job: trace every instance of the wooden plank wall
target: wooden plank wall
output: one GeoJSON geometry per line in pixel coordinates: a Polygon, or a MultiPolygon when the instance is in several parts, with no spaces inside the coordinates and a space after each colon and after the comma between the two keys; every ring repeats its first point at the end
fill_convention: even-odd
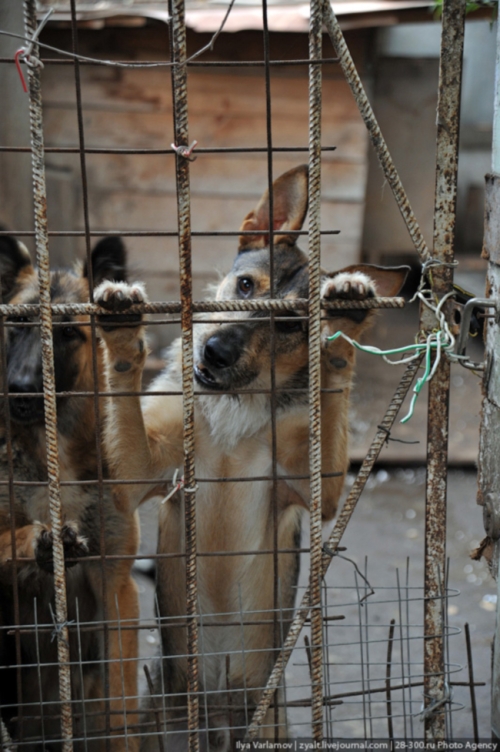
{"type": "MultiPolygon", "coordinates": [[[[367,141],[364,126],[337,65],[325,65],[323,92],[323,145],[336,145],[336,152],[325,153],[323,163],[323,229],[340,229],[342,234],[323,238],[324,267],[334,269],[359,260],[367,167],[367,141]]],[[[123,69],[82,66],[85,138],[87,146],[168,148],[173,139],[171,86],[169,69],[123,69]]],[[[91,230],[176,230],[175,165],[173,155],[88,155],[87,160],[91,230]]],[[[264,68],[216,69],[190,68],[188,81],[190,137],[204,147],[266,146],[266,120],[264,68]]],[[[267,184],[267,158],[265,154],[200,155],[191,168],[193,231],[237,231],[244,216],[257,202],[267,184]]],[[[274,146],[308,146],[308,91],[307,66],[272,68],[272,125],[274,146]]],[[[177,241],[169,238],[131,238],[127,241],[135,276],[146,281],[151,299],[179,299],[177,241]]],[[[166,27],[152,24],[144,29],[106,29],[82,33],[81,53],[107,58],[168,59],[166,27]]],[[[78,144],[73,71],[71,66],[46,66],[43,72],[46,145],[71,146],[78,144]]],[[[49,198],[49,222],[52,229],[79,229],[83,228],[79,155],[48,154],[49,198]]],[[[202,298],[207,285],[230,267],[236,246],[236,238],[193,238],[193,277],[195,298],[202,298]]],[[[217,59],[262,59],[261,34],[249,33],[222,35],[216,49],[217,59]]],[[[272,58],[307,58],[307,35],[278,34],[273,37],[272,58]]],[[[84,255],[81,240],[56,239],[51,246],[53,262],[61,264],[74,255],[84,255]]],[[[275,176],[307,159],[306,154],[276,154],[272,163],[275,176]]],[[[68,31],[49,31],[49,43],[69,47],[68,31]]],[[[160,348],[171,336],[156,326],[152,343],[160,348]]],[[[199,49],[206,41],[203,35],[189,34],[190,49],[199,49]]],[[[353,46],[363,54],[366,39],[353,35],[353,46]]],[[[334,57],[331,48],[325,43],[324,55],[334,57]]]]}

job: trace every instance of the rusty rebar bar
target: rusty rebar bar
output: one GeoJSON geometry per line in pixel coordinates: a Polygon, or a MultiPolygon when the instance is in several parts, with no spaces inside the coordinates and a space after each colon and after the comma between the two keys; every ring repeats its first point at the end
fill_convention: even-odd
{"type": "Polygon", "coordinates": [[[473,724],[474,740],[476,744],[479,742],[477,707],[475,691],[474,673],[471,641],[469,624],[465,622],[464,629],[466,642],[467,660],[467,664],[469,679],[469,683],[473,724]]]}
{"type": "MultiPolygon", "coordinates": [[[[193,313],[231,312],[248,311],[283,311],[308,310],[309,304],[306,299],[287,300],[283,299],[256,299],[247,301],[231,300],[217,301],[213,300],[197,301],[192,302],[193,313]]],[[[347,310],[387,308],[403,308],[405,304],[404,298],[385,298],[381,297],[357,301],[337,300],[333,301],[321,300],[321,307],[327,310],[347,310]]],[[[104,316],[110,312],[92,303],[69,304],[48,305],[53,315],[95,315],[104,316]]],[[[171,313],[175,314],[182,313],[182,302],[159,302],[132,305],[126,313],[171,313]]],[[[36,304],[0,304],[0,315],[5,317],[36,316],[40,314],[41,306],[36,304]]]]}
{"type": "MultiPolygon", "coordinates": [[[[441,595],[444,585],[446,566],[446,515],[447,461],[449,416],[450,362],[443,357],[429,386],[425,531],[424,667],[424,709],[425,737],[428,741],[445,739],[445,713],[443,707],[445,692],[445,664],[443,632],[444,628],[441,595]],[[431,709],[436,704],[436,713],[431,709]]],[[[437,151],[433,257],[444,264],[433,269],[431,290],[438,297],[452,291],[456,210],[460,100],[465,19],[465,0],[444,0],[443,7],[437,119],[437,151]]],[[[421,316],[421,328],[428,334],[436,327],[436,319],[431,310],[422,305],[421,316]]]]}
{"type": "Polygon", "coordinates": [[[395,623],[395,619],[393,618],[390,623],[387,648],[386,673],[386,687],[385,685],[386,695],[387,718],[388,726],[388,738],[392,741],[394,740],[394,736],[392,712],[392,693],[391,683],[392,661],[392,655],[394,639],[395,623]]]}
{"type": "MultiPolygon", "coordinates": [[[[102,434],[101,417],[101,406],[99,396],[99,366],[97,337],[95,316],[90,316],[90,334],[92,357],[92,375],[93,393],[92,397],[95,425],[95,434],[94,438],[96,457],[99,522],[100,526],[99,533],[101,580],[102,614],[104,621],[108,619],[108,605],[107,580],[105,568],[106,544],[106,527],[104,503],[102,434]]],[[[78,29],[76,0],[70,0],[72,39],[75,86],[79,145],[80,168],[82,191],[82,204],[84,224],[86,260],[89,288],[89,302],[94,303],[94,285],[90,228],[88,185],[82,98],[81,88],[80,61],[78,55],[78,29]]],[[[103,691],[105,712],[106,752],[110,752],[110,688],[108,659],[109,655],[109,638],[108,629],[103,629],[104,674],[103,691]]]]}
{"type": "MultiPolygon", "coordinates": [[[[28,67],[28,79],[30,106],[30,132],[32,148],[32,167],[34,196],[36,255],[38,268],[40,303],[40,335],[42,351],[42,363],[43,379],[49,506],[53,540],[54,585],[57,628],[57,648],[59,667],[59,693],[61,705],[61,732],[63,752],[73,752],[72,731],[70,662],[67,622],[67,608],[64,551],[61,535],[62,525],[62,508],[61,504],[57,424],[57,410],[55,392],[54,356],[53,351],[49,252],[48,248],[47,201],[44,156],[43,125],[40,69],[36,62],[39,48],[35,43],[28,67]]],[[[24,0],[24,11],[26,35],[31,39],[37,30],[36,0],[24,0]]]]}
{"type": "Polygon", "coordinates": [[[338,22],[329,0],[324,0],[324,22],[338,57],[341,66],[368,131],[386,179],[391,189],[408,231],[422,262],[430,258],[429,250],[411,206],[368,98],[338,22]]]}
{"type": "MultiPolygon", "coordinates": [[[[308,240],[309,264],[309,445],[310,491],[309,509],[310,517],[310,561],[309,584],[311,619],[311,630],[310,662],[312,693],[312,734],[315,742],[320,743],[323,737],[323,630],[321,600],[322,551],[321,404],[321,184],[321,127],[322,105],[322,68],[318,65],[309,67],[309,236],[308,240]]],[[[322,58],[323,0],[311,0],[309,28],[309,56],[312,60],[322,58]]]]}
{"type": "Polygon", "coordinates": [[[182,147],[187,149],[189,144],[186,53],[186,33],[184,0],[170,0],[171,36],[172,82],[172,87],[176,160],[177,198],[181,303],[182,358],[184,480],[184,490],[186,593],[188,659],[187,665],[188,733],[188,752],[199,752],[199,713],[198,638],[197,547],[196,543],[195,468],[193,356],[193,332],[191,234],[190,180],[189,161],[182,153],[182,147]]]}
{"type": "MultiPolygon", "coordinates": [[[[421,357],[408,365],[403,375],[382,421],[378,427],[377,431],[348,496],[330,536],[327,545],[328,550],[333,553],[337,550],[341,539],[346,529],[373,467],[384,445],[387,435],[387,431],[391,429],[420,365],[421,357]]],[[[310,605],[310,595],[307,589],[291,624],[286,640],[269,677],[266,687],[263,692],[247,732],[247,736],[250,740],[255,738],[263,721],[268,708],[303,627],[309,615],[310,605]]],[[[322,573],[324,577],[333,557],[329,554],[323,556],[322,573]]]]}

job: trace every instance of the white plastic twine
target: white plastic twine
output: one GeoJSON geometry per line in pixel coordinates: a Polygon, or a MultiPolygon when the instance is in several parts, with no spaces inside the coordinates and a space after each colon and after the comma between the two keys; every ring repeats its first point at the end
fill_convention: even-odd
{"type": "Polygon", "coordinates": [[[443,311],[444,303],[456,293],[451,292],[443,296],[436,306],[432,301],[432,291],[419,289],[410,302],[418,298],[428,308],[433,312],[437,320],[438,327],[429,334],[424,342],[418,342],[414,344],[392,349],[382,350],[373,346],[363,346],[340,331],[327,338],[330,342],[341,338],[357,349],[364,352],[382,357],[389,365],[397,365],[409,363],[419,358],[425,352],[424,367],[424,373],[417,381],[413,389],[413,394],[408,413],[400,422],[405,423],[409,421],[413,415],[417,398],[424,385],[432,379],[437,369],[443,353],[453,360],[461,360],[464,356],[457,355],[453,352],[455,344],[455,338],[450,330],[443,311]],[[388,356],[407,353],[413,353],[398,360],[391,360],[388,356]],[[436,353],[432,364],[432,352],[436,353]]]}

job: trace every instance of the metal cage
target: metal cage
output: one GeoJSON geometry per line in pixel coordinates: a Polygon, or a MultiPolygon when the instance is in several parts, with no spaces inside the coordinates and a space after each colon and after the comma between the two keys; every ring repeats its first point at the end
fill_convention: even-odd
{"type": "MultiPolygon", "coordinates": [[[[448,403],[451,363],[442,357],[430,382],[429,399],[425,566],[425,585],[411,583],[409,567],[390,584],[371,581],[366,564],[364,572],[341,557],[342,537],[381,450],[422,362],[418,358],[408,364],[326,543],[321,534],[320,330],[325,301],[321,301],[320,276],[321,235],[337,231],[320,228],[321,154],[336,145],[321,143],[321,66],[334,60],[323,56],[324,28],[333,46],[403,218],[436,300],[448,295],[452,290],[460,88],[465,9],[465,0],[444,0],[439,95],[434,249],[427,248],[329,1],[310,0],[309,59],[292,61],[309,69],[309,144],[286,149],[293,154],[306,153],[309,164],[309,229],[306,233],[309,252],[309,297],[289,305],[274,296],[262,301],[194,301],[192,291],[191,236],[191,222],[189,174],[193,150],[189,135],[187,75],[190,65],[216,66],[217,62],[203,60],[203,52],[214,47],[235,0],[210,45],[187,57],[184,0],[170,0],[170,59],[158,62],[92,60],[78,55],[77,0],[70,0],[72,50],[61,51],[39,44],[40,25],[35,0],[25,0],[24,60],[27,64],[31,147],[2,147],[3,151],[31,151],[36,230],[11,233],[20,237],[34,235],[41,296],[38,304],[0,304],[2,365],[5,374],[6,357],[4,331],[10,326],[26,326],[25,316],[41,331],[48,480],[37,483],[16,480],[10,438],[9,393],[3,388],[8,479],[2,481],[10,500],[12,541],[15,537],[14,502],[19,485],[44,486],[48,491],[53,542],[55,597],[53,623],[38,623],[35,602],[32,619],[22,618],[14,595],[13,623],[0,624],[3,633],[13,638],[14,650],[10,664],[0,669],[18,677],[17,692],[3,708],[0,749],[87,749],[93,738],[103,738],[106,749],[128,749],[133,740],[156,737],[160,749],[169,749],[169,730],[165,712],[166,678],[161,678],[162,693],[153,689],[151,654],[136,657],[142,696],[152,696],[152,704],[139,721],[128,709],[122,684],[123,728],[113,726],[109,693],[102,708],[78,695],[71,681],[71,666],[82,669],[81,654],[69,654],[70,633],[80,645],[85,632],[102,631],[106,651],[111,631],[118,632],[120,647],[124,632],[138,630],[154,644],[164,617],[153,609],[136,623],[103,612],[101,623],[68,619],[61,496],[61,487],[82,484],[97,486],[101,503],[107,486],[118,486],[121,479],[104,477],[100,430],[96,428],[97,476],[87,481],[61,479],[57,423],[57,398],[53,347],[54,315],[88,316],[94,362],[97,358],[96,317],[106,313],[91,300],[87,303],[52,304],[50,285],[49,238],[58,234],[48,230],[40,65],[71,65],[74,69],[79,142],[76,146],[47,148],[80,155],[84,230],[68,233],[84,236],[90,267],[92,236],[105,234],[90,227],[86,159],[88,153],[158,153],[152,149],[93,148],[86,145],[80,75],[81,65],[131,66],[140,70],[159,65],[171,71],[175,137],[173,156],[176,165],[178,232],[139,232],[135,235],[171,235],[178,239],[181,300],[146,303],[133,310],[163,316],[152,324],[180,321],[182,333],[183,474],[185,516],[186,627],[188,636],[185,749],[206,749],[208,731],[199,723],[200,713],[208,717],[207,696],[200,687],[200,661],[204,660],[203,627],[210,616],[200,610],[197,588],[197,552],[196,485],[211,480],[198,476],[194,461],[193,325],[196,313],[251,310],[269,314],[271,326],[290,309],[300,310],[309,323],[310,505],[310,542],[300,553],[309,560],[309,584],[298,588],[297,605],[286,632],[277,576],[278,540],[274,532],[274,575],[274,609],[265,617],[274,623],[276,638],[268,680],[255,707],[249,706],[245,691],[234,690],[228,678],[231,655],[226,655],[227,673],[221,692],[228,717],[240,707],[246,712],[244,733],[248,744],[257,738],[269,708],[274,708],[275,740],[279,742],[279,704],[287,708],[288,733],[320,743],[325,738],[351,737],[389,739],[421,736],[416,717],[421,714],[427,741],[453,737],[453,711],[459,707],[450,690],[457,682],[475,691],[472,671],[467,682],[458,680],[448,656],[447,598],[445,541],[448,403]],[[21,652],[21,633],[33,632],[37,648],[44,634],[57,642],[58,699],[43,698],[40,661],[31,666],[38,674],[39,698],[30,704],[23,701],[19,677],[26,664],[21,652]],[[45,732],[38,739],[26,738],[22,730],[27,718],[42,718],[47,707],[56,704],[57,733],[45,732]],[[100,731],[91,738],[86,732],[92,716],[99,715],[100,731]]],[[[288,62],[271,59],[267,0],[262,0],[264,58],[255,64],[263,68],[265,80],[267,147],[195,149],[200,158],[212,152],[260,152],[266,157],[272,217],[273,154],[285,148],[273,146],[271,68],[288,62]]],[[[375,298],[365,302],[328,304],[330,308],[403,307],[402,298],[375,298]]],[[[104,397],[94,365],[94,389],[79,396],[91,396],[97,427],[104,397]]],[[[420,337],[424,339],[435,328],[435,312],[422,305],[420,337]]],[[[103,566],[110,558],[101,526],[101,548],[92,558],[103,566]]],[[[14,547],[11,571],[13,590],[22,587],[14,547]]],[[[226,621],[242,626],[249,615],[241,611],[224,614],[226,621]]],[[[278,475],[275,453],[270,481],[276,494],[278,475]]],[[[272,377],[271,409],[275,414],[277,387],[272,377]]],[[[270,282],[273,294],[273,256],[271,252],[270,282]]],[[[228,555],[251,555],[255,552],[224,552],[228,555]]],[[[449,320],[451,306],[443,308],[449,320]]]]}

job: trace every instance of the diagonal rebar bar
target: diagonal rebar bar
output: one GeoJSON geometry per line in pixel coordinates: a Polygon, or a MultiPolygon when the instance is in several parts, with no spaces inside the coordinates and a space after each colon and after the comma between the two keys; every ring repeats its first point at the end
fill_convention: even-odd
{"type": "MultiPolygon", "coordinates": [[[[347,499],[341,511],[327,543],[328,549],[333,555],[337,549],[374,465],[386,440],[387,430],[391,429],[421,363],[420,359],[409,364],[404,373],[374,438],[347,499]]],[[[307,589],[293,620],[283,647],[276,661],[253,717],[246,736],[250,739],[255,738],[262,723],[302,629],[308,617],[310,609],[310,590],[307,589]]],[[[333,557],[329,554],[322,557],[322,576],[324,577],[333,557]]]]}
{"type": "Polygon", "coordinates": [[[362,117],[368,130],[373,145],[387,181],[392,191],[402,217],[407,227],[408,231],[422,262],[430,258],[429,250],[411,206],[368,98],[358,73],[335,14],[329,0],[323,2],[324,22],[344,73],[362,117]]]}

